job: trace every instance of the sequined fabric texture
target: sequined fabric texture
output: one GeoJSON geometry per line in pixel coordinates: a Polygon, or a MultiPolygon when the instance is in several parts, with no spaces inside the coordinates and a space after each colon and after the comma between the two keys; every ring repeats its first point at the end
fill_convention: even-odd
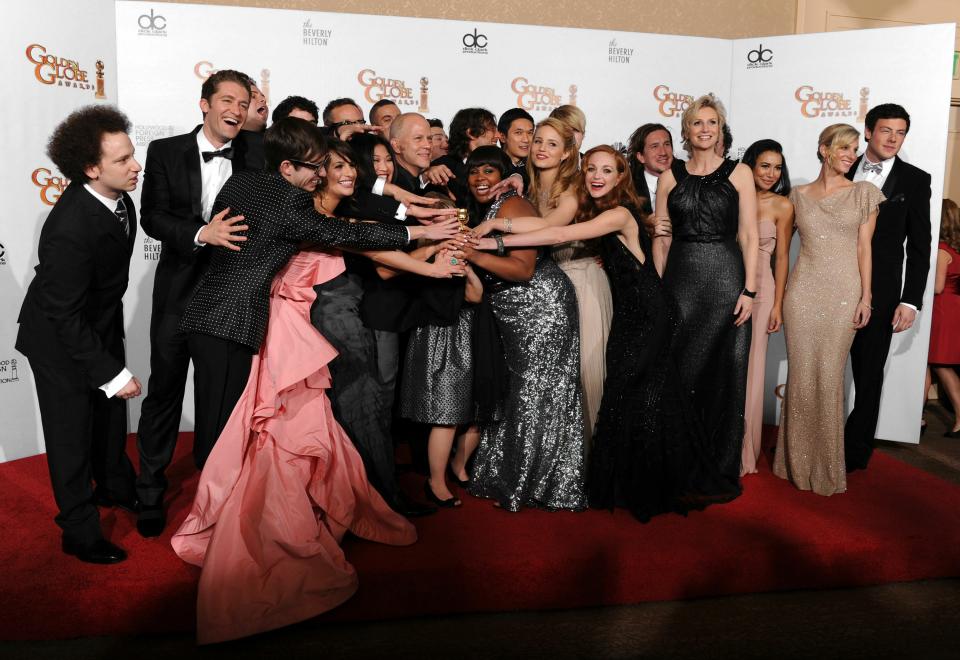
{"type": "Polygon", "coordinates": [[[802,489],[825,495],[844,492],[846,488],[846,471],[844,457],[844,371],[847,357],[855,335],[854,316],[861,294],[861,282],[857,254],[858,229],[883,199],[882,193],[871,183],[862,181],[816,201],[795,189],[791,193],[801,246],[797,261],[788,278],[783,310],[788,366],[788,375],[773,472],[802,489]]]}
{"type": "Polygon", "coordinates": [[[627,507],[642,522],[664,512],[684,513],[717,501],[727,501],[740,493],[737,484],[723,479],[706,447],[707,436],[681,387],[675,359],[676,339],[680,326],[678,306],[664,288],[650,258],[650,240],[641,225],[639,239],[646,260],[642,264],[614,233],[602,238],[603,263],[613,289],[614,315],[607,347],[607,378],[590,460],[589,483],[590,505],[599,508],[627,507]]]}
{"type": "Polygon", "coordinates": [[[750,321],[739,327],[734,325],[733,311],[744,285],[745,275],[742,253],[736,241],[739,195],[728,178],[737,164],[726,159],[717,170],[705,176],[689,175],[683,162],[675,161],[672,170],[678,182],[668,197],[668,207],[673,229],[673,238],[664,275],[664,284],[679,306],[681,325],[676,346],[680,379],[687,394],[692,400],[695,412],[709,433],[709,446],[721,472],[734,482],[739,480],[743,433],[746,381],[752,327],[750,321]]]}
{"type": "Polygon", "coordinates": [[[474,319],[474,309],[465,304],[461,309],[457,323],[449,326],[424,326],[413,329],[408,341],[401,380],[401,399],[400,414],[405,418],[422,423],[436,425],[451,425],[466,424],[474,421],[473,386],[473,357],[471,335],[474,319]]]}
{"type": "MultiPolygon", "coordinates": [[[[571,282],[549,257],[540,257],[531,281],[490,294],[490,300],[500,331],[509,369],[508,393],[499,420],[483,426],[471,478],[470,494],[497,500],[504,509],[516,511],[523,506],[579,510],[586,506],[584,425],[579,377],[579,335],[576,297],[571,282]]],[[[496,203],[486,217],[494,217],[499,207],[496,203]]]]}

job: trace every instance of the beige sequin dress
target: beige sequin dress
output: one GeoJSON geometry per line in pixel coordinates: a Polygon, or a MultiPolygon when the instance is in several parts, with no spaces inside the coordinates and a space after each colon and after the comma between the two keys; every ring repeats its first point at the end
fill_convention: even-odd
{"type": "Polygon", "coordinates": [[[818,200],[794,189],[789,196],[795,207],[796,225],[801,243],[799,257],[788,279],[783,309],[788,366],[787,386],[782,410],[774,467],[774,474],[790,481],[799,488],[823,495],[845,492],[846,487],[843,435],[844,421],[843,404],[845,363],[855,334],[853,319],[862,291],[857,253],[859,227],[884,198],[879,189],[869,182],[859,182],[818,200]]]}

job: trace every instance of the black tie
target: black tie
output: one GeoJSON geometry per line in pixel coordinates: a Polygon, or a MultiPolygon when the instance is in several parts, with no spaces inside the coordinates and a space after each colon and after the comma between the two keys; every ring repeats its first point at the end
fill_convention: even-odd
{"type": "Polygon", "coordinates": [[[221,157],[232,161],[233,153],[233,147],[228,147],[223,149],[215,151],[207,151],[201,153],[204,163],[210,162],[214,158],[221,157]]]}
{"type": "Polygon", "coordinates": [[[129,222],[126,208],[122,198],[118,200],[115,214],[119,221],[122,230],[125,236],[129,237],[129,222]]]}

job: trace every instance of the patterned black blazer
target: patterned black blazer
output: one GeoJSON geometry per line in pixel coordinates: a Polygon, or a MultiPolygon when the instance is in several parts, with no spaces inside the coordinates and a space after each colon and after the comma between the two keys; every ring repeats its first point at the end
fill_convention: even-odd
{"type": "Polygon", "coordinates": [[[350,247],[362,249],[387,249],[404,247],[408,241],[408,231],[400,225],[358,223],[343,219],[325,217],[315,211],[311,194],[290,184],[278,172],[246,171],[231,176],[214,202],[214,214],[227,207],[244,217],[249,229],[239,251],[218,247],[213,248],[209,267],[201,277],[185,309],[180,326],[183,331],[207,334],[243,344],[257,352],[265,336],[269,310],[269,293],[273,277],[299,249],[301,243],[310,242],[332,247],[350,247]]]}

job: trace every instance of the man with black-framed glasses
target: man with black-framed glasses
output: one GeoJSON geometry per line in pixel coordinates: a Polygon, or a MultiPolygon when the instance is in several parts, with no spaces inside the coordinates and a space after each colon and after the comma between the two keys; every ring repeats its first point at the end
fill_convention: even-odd
{"type": "Polygon", "coordinates": [[[215,248],[209,267],[197,285],[183,315],[179,329],[186,333],[194,360],[196,405],[195,443],[212,448],[246,386],[252,359],[264,340],[268,321],[270,285],[274,277],[304,243],[359,249],[387,249],[404,247],[412,240],[423,238],[442,240],[458,234],[457,221],[450,219],[425,227],[364,223],[322,216],[314,209],[313,194],[324,171],[327,148],[321,129],[304,120],[289,117],[275,122],[264,135],[266,170],[239,172],[226,182],[215,201],[214,213],[226,207],[243,216],[246,229],[242,249],[215,248]]]}

